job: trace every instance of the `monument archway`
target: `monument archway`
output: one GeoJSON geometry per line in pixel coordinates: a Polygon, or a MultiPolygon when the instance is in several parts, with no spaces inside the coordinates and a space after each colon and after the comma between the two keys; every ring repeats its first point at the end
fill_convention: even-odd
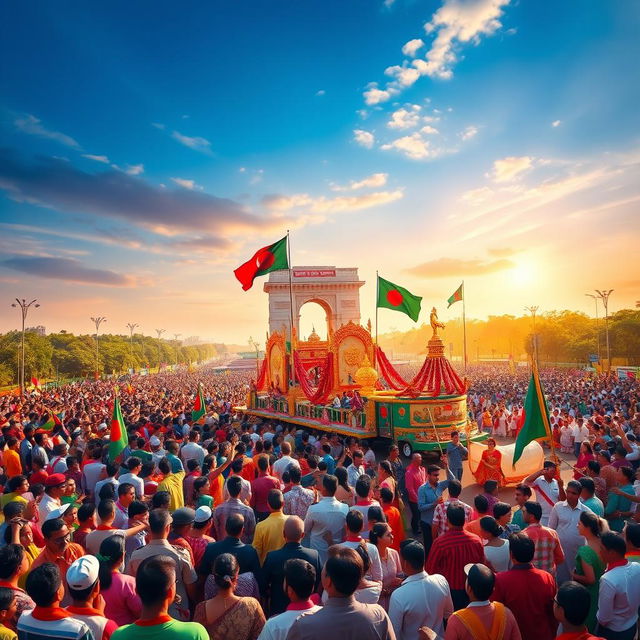
{"type": "Polygon", "coordinates": [[[358,278],[358,268],[337,268],[333,266],[301,266],[291,268],[291,293],[290,291],[288,271],[275,271],[270,273],[268,281],[264,285],[264,290],[269,296],[269,332],[273,333],[285,329],[290,336],[290,306],[292,301],[294,326],[298,337],[300,334],[300,309],[306,303],[313,302],[321,306],[326,314],[328,335],[350,322],[360,324],[359,290],[365,283],[358,278]]]}

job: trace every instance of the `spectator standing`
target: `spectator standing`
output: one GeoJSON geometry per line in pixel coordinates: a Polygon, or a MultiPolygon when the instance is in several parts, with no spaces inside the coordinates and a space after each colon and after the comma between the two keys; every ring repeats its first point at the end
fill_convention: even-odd
{"type": "Polygon", "coordinates": [[[451,439],[447,446],[446,452],[447,456],[447,465],[458,481],[462,481],[463,471],[463,463],[468,457],[468,449],[461,444],[460,437],[460,433],[457,431],[451,431],[451,439]]]}
{"type": "Polygon", "coordinates": [[[563,631],[555,640],[598,640],[597,636],[591,635],[586,623],[589,612],[589,601],[590,595],[584,586],[576,582],[569,581],[559,587],[554,603],[554,614],[563,631]]]}
{"type": "Polygon", "coordinates": [[[244,479],[237,475],[229,477],[226,484],[226,488],[228,492],[228,498],[221,504],[216,507],[214,511],[214,524],[217,537],[223,536],[226,529],[226,520],[233,514],[239,514],[243,516],[244,527],[243,528],[243,542],[248,543],[252,542],[256,524],[253,510],[247,505],[242,502],[240,498],[244,479]]]}
{"type": "Polygon", "coordinates": [[[267,518],[257,524],[253,541],[253,545],[258,554],[261,564],[264,564],[268,552],[276,550],[281,548],[284,542],[283,532],[284,524],[287,518],[283,513],[284,499],[282,492],[278,489],[272,489],[269,493],[267,499],[269,508],[271,512],[267,518]]]}
{"type": "Polygon", "coordinates": [[[542,517],[540,521],[543,526],[548,526],[551,510],[558,501],[567,499],[563,488],[556,479],[557,471],[557,465],[553,462],[548,460],[544,462],[543,469],[525,478],[524,483],[529,485],[535,490],[538,501],[542,509],[542,517]]]}
{"type": "Polygon", "coordinates": [[[524,533],[534,541],[535,547],[534,557],[532,561],[533,566],[539,569],[546,571],[554,576],[556,575],[557,567],[564,562],[564,554],[560,540],[556,531],[540,524],[542,513],[541,503],[529,501],[524,504],[524,519],[527,527],[524,533]]]}
{"type": "MultiPolygon", "coordinates": [[[[414,453],[412,457],[411,462],[406,469],[405,474],[405,487],[409,506],[411,513],[411,530],[414,537],[418,536],[420,532],[421,513],[418,507],[418,492],[420,487],[424,485],[427,479],[425,468],[422,465],[422,457],[420,453],[414,453]]],[[[427,548],[427,543],[424,548],[427,548]]]]}
{"type": "Polygon", "coordinates": [[[273,489],[280,490],[280,481],[275,477],[269,474],[269,459],[265,456],[259,456],[257,462],[258,476],[251,483],[251,496],[250,505],[255,510],[256,520],[258,523],[267,518],[271,512],[268,502],[268,495],[273,489]]]}
{"type": "Polygon", "coordinates": [[[289,491],[284,494],[284,506],[283,510],[286,515],[294,515],[304,520],[306,516],[308,509],[316,500],[315,492],[301,486],[301,472],[299,468],[291,466],[289,470],[289,475],[292,485],[289,491]]]}

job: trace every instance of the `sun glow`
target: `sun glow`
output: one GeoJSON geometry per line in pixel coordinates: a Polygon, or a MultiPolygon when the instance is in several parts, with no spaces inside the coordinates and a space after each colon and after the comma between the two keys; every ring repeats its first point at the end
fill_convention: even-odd
{"type": "Polygon", "coordinates": [[[519,261],[510,271],[510,276],[513,284],[520,286],[528,285],[534,282],[534,281],[539,274],[539,270],[531,261],[519,261]]]}

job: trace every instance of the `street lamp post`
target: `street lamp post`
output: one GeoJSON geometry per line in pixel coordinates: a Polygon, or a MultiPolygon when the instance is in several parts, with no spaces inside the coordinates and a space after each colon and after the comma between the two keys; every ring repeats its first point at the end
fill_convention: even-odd
{"type": "Polygon", "coordinates": [[[598,363],[601,364],[600,344],[599,333],[599,325],[598,306],[598,302],[599,296],[594,294],[586,293],[585,295],[592,298],[594,300],[595,306],[596,330],[597,352],[598,359],[598,363]]]}
{"type": "Polygon", "coordinates": [[[25,388],[25,323],[29,308],[33,305],[35,309],[40,306],[35,299],[28,303],[27,303],[25,299],[21,299],[15,298],[16,302],[10,305],[15,308],[19,307],[21,310],[22,323],[21,342],[21,355],[19,367],[19,376],[20,396],[23,397],[25,388]]]}
{"type": "Polygon", "coordinates": [[[535,360],[536,367],[538,363],[538,350],[536,328],[536,316],[539,306],[537,305],[533,305],[525,308],[525,310],[530,313],[533,319],[533,356],[535,360]]]}
{"type": "Polygon", "coordinates": [[[101,324],[107,320],[106,317],[99,316],[97,317],[90,317],[91,321],[95,324],[96,332],[95,336],[96,342],[96,362],[95,375],[96,381],[99,376],[99,328],[101,324]]]}
{"type": "MultiPolygon", "coordinates": [[[[136,323],[127,323],[126,327],[127,326],[130,332],[130,350],[131,364],[134,365],[133,358],[133,335],[134,331],[139,325],[136,323]]],[[[130,367],[136,372],[135,371],[135,366],[130,367]]]]}
{"type": "Polygon", "coordinates": [[[605,327],[606,339],[607,361],[607,371],[610,371],[611,360],[610,351],[609,329],[608,324],[608,302],[610,294],[613,292],[613,289],[609,290],[595,290],[598,297],[602,300],[605,313],[605,327]]]}
{"type": "Polygon", "coordinates": [[[160,341],[162,334],[167,330],[163,329],[155,329],[159,343],[158,341],[158,372],[160,371],[161,359],[161,352],[160,341]]]}
{"type": "Polygon", "coordinates": [[[179,333],[174,333],[174,341],[176,342],[175,349],[175,353],[176,361],[175,359],[176,367],[178,364],[178,339],[183,334],[179,333]]]}
{"type": "Polygon", "coordinates": [[[256,353],[256,384],[258,383],[259,373],[259,344],[250,336],[249,340],[249,344],[255,349],[256,353]]]}

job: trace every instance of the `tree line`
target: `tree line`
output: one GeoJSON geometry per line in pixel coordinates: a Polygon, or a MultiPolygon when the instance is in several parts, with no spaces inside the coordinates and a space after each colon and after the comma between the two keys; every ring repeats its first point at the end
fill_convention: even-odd
{"type": "MultiPolygon", "coordinates": [[[[583,313],[568,310],[547,312],[536,317],[535,330],[538,348],[538,357],[541,362],[587,364],[590,354],[598,354],[598,342],[602,360],[606,359],[606,336],[605,321],[602,317],[597,321],[583,313]]],[[[489,316],[487,320],[467,319],[467,356],[469,362],[506,358],[512,355],[517,360],[523,360],[533,351],[533,320],[531,316],[489,316]]],[[[640,365],[640,309],[623,309],[610,315],[608,320],[610,347],[612,362],[617,359],[619,364],[640,365]]],[[[403,354],[425,354],[427,342],[431,336],[431,328],[427,323],[406,332],[393,331],[380,336],[381,347],[397,356],[403,354]]],[[[445,330],[440,332],[445,346],[445,353],[459,360],[462,356],[463,342],[463,328],[461,318],[447,322],[445,330]]]]}
{"type": "MultiPolygon", "coordinates": [[[[101,374],[124,373],[129,369],[156,368],[162,364],[197,364],[222,355],[227,351],[224,344],[203,344],[184,346],[175,341],[165,340],[134,334],[132,339],[126,336],[110,334],[100,334],[98,348],[98,370],[101,374]]],[[[89,335],[76,335],[63,331],[44,336],[28,330],[25,334],[25,380],[29,381],[33,377],[40,379],[66,379],[93,375],[96,370],[96,337],[89,335]]],[[[21,350],[21,331],[13,331],[0,335],[0,387],[18,382],[18,366],[21,350]]]]}

